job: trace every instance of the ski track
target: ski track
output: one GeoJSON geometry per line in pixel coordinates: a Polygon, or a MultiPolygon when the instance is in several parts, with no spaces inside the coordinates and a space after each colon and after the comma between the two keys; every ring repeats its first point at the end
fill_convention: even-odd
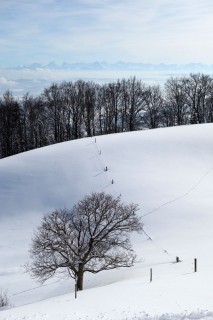
{"type": "MultiPolygon", "coordinates": [[[[162,208],[175,202],[181,199],[186,197],[194,191],[202,182],[213,170],[213,167],[207,171],[197,182],[197,183],[186,192],[182,195],[172,200],[166,202],[155,208],[143,215],[142,214],[142,218],[143,218],[154,213],[162,208]]],[[[155,246],[161,250],[165,253],[170,254],[167,250],[163,249],[163,248],[156,244],[156,240],[155,242],[155,246]]],[[[148,240],[151,240],[154,245],[152,237],[144,230],[144,228],[143,227],[143,231],[148,238],[148,240]]]]}
{"type": "Polygon", "coordinates": [[[198,181],[195,185],[182,195],[172,200],[166,202],[155,208],[143,215],[142,214],[142,218],[147,216],[157,211],[163,207],[175,202],[183,198],[184,198],[194,191],[201,183],[206,177],[207,176],[213,171],[213,167],[207,171],[198,181]]]}

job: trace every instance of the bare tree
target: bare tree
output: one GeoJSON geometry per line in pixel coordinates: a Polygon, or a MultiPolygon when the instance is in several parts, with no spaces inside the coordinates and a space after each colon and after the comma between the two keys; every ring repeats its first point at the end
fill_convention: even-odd
{"type": "Polygon", "coordinates": [[[156,128],[158,127],[160,123],[161,113],[163,105],[163,100],[161,91],[159,86],[154,86],[154,85],[148,87],[146,92],[145,101],[146,105],[145,106],[145,112],[143,116],[143,120],[150,129],[156,128]]]}
{"type": "Polygon", "coordinates": [[[182,78],[182,82],[183,88],[187,98],[187,103],[190,109],[191,115],[191,123],[205,123],[209,121],[207,121],[207,117],[208,111],[207,113],[208,106],[207,108],[207,103],[211,95],[213,81],[211,77],[207,75],[201,74],[190,74],[190,77],[184,78],[182,78]]]}
{"type": "Polygon", "coordinates": [[[120,113],[121,91],[121,85],[119,81],[119,80],[115,83],[110,83],[102,87],[104,97],[103,102],[105,112],[104,116],[105,120],[105,132],[108,133],[116,133],[120,131],[120,120],[119,122],[120,113]]]}
{"type": "Polygon", "coordinates": [[[5,291],[1,289],[0,290],[0,308],[3,307],[9,306],[9,299],[7,294],[6,291],[5,291]]]}
{"type": "Polygon", "coordinates": [[[92,82],[86,82],[85,84],[84,93],[83,112],[83,121],[85,129],[87,136],[92,136],[96,135],[96,130],[97,130],[95,122],[97,105],[97,95],[100,85],[96,84],[92,82]]]}
{"type": "Polygon", "coordinates": [[[28,92],[22,99],[23,120],[24,142],[24,146],[25,150],[29,150],[45,146],[50,144],[49,139],[50,135],[49,124],[47,113],[44,107],[43,101],[41,97],[35,97],[31,96],[28,92]]]}
{"type": "Polygon", "coordinates": [[[172,125],[183,125],[188,124],[189,116],[189,108],[187,105],[187,98],[186,93],[184,90],[183,82],[182,78],[169,78],[165,84],[165,104],[166,108],[164,108],[164,114],[166,110],[168,115],[169,111],[170,111],[170,115],[172,115],[173,121],[172,120],[172,125]]]}
{"type": "Polygon", "coordinates": [[[121,83],[121,87],[122,93],[121,101],[122,107],[121,106],[122,120],[122,127],[125,122],[126,129],[124,130],[128,131],[132,131],[137,130],[141,128],[141,119],[142,115],[145,105],[145,100],[146,92],[147,92],[145,84],[144,84],[134,77],[127,80],[123,79],[121,83]]]}
{"type": "Polygon", "coordinates": [[[24,151],[22,133],[23,135],[22,111],[18,103],[15,99],[10,91],[6,91],[2,98],[0,100],[0,150],[2,157],[10,156],[24,151]]]}
{"type": "Polygon", "coordinates": [[[85,272],[97,273],[104,270],[108,270],[121,267],[131,267],[135,261],[136,257],[131,245],[129,237],[130,233],[134,231],[139,232],[142,230],[142,223],[136,213],[138,209],[138,205],[134,204],[123,204],[120,197],[115,198],[108,194],[103,193],[93,193],[85,197],[80,201],[70,210],[57,210],[43,217],[41,226],[38,227],[33,238],[30,251],[32,260],[31,264],[27,264],[27,270],[35,278],[39,280],[43,283],[57,272],[63,272],[67,273],[77,281],[77,290],[83,290],[83,277],[85,272]]]}

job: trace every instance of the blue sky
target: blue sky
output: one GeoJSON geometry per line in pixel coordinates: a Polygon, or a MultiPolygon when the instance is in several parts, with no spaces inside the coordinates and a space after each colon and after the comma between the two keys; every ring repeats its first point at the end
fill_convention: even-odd
{"type": "Polygon", "coordinates": [[[35,62],[45,64],[53,60],[57,63],[70,62],[83,62],[102,61],[115,62],[119,60],[126,61],[150,63],[180,63],[199,62],[213,64],[213,38],[212,34],[213,28],[213,0],[207,0],[93,0],[0,0],[0,44],[1,48],[0,67],[28,64],[35,62]]]}

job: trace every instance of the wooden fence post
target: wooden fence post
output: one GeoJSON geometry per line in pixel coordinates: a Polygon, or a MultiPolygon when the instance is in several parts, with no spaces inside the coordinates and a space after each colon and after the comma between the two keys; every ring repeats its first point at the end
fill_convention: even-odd
{"type": "Polygon", "coordinates": [[[75,283],[75,299],[77,299],[77,283],[75,283]]]}
{"type": "Polygon", "coordinates": [[[197,272],[197,259],[195,257],[194,262],[194,272],[197,272]]]}
{"type": "Polygon", "coordinates": [[[150,268],[150,282],[152,282],[152,278],[153,274],[152,272],[152,268],[150,268]]]}

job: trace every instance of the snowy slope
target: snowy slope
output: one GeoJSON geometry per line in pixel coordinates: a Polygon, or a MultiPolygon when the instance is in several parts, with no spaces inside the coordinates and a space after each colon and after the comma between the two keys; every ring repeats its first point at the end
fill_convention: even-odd
{"type": "Polygon", "coordinates": [[[193,319],[213,319],[213,277],[211,273],[213,268],[213,199],[212,195],[213,183],[213,124],[187,126],[102,136],[63,143],[0,160],[0,287],[7,289],[13,305],[19,307],[0,312],[0,319],[9,319],[13,320],[38,318],[50,320],[81,319],[152,319],[145,314],[156,315],[162,319],[186,319],[186,315],[193,312],[188,318],[193,319]],[[122,201],[139,203],[140,214],[143,218],[145,234],[141,235],[133,235],[132,240],[140,261],[132,269],[123,269],[104,272],[97,275],[85,275],[85,289],[75,301],[73,292],[74,282],[69,279],[52,279],[45,286],[41,286],[24,273],[23,265],[29,259],[28,250],[33,230],[39,223],[42,215],[58,207],[70,207],[83,196],[93,191],[103,191],[122,196],[122,201]],[[198,273],[193,272],[194,257],[198,259],[198,273]],[[153,268],[153,282],[149,283],[149,268],[153,268]],[[178,264],[174,263],[177,255],[183,261],[178,264]],[[159,316],[170,312],[173,316],[159,316]],[[106,165],[109,170],[104,172],[106,165]]]}

